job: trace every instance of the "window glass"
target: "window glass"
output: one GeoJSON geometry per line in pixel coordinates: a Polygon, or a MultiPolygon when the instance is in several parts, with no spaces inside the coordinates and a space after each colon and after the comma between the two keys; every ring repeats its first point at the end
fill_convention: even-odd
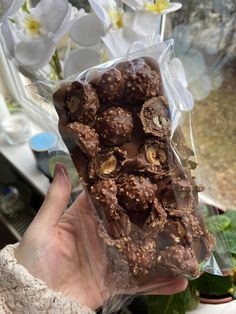
{"type": "Polygon", "coordinates": [[[182,0],[183,9],[167,17],[165,33],[166,39],[174,37],[176,55],[182,62],[184,66],[189,86],[195,100],[195,107],[192,114],[193,120],[201,155],[201,168],[204,175],[208,180],[207,184],[212,191],[210,193],[220,207],[229,208],[236,208],[236,125],[235,121],[236,111],[236,0],[182,0]]]}

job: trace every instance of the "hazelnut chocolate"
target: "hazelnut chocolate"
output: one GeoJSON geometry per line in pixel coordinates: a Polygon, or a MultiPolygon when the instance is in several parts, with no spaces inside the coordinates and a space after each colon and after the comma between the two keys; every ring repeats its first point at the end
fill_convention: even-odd
{"type": "Polygon", "coordinates": [[[97,154],[93,159],[88,166],[89,178],[92,179],[96,179],[97,177],[101,179],[108,179],[106,178],[114,179],[118,178],[120,174],[121,169],[126,159],[126,152],[117,147],[112,148],[114,149],[110,149],[101,153],[97,154]]]}
{"type": "Polygon", "coordinates": [[[158,137],[162,139],[168,138],[170,137],[171,127],[170,113],[168,107],[168,105],[165,98],[163,97],[156,97],[148,100],[143,104],[140,114],[140,119],[141,119],[144,131],[146,134],[150,134],[154,136],[158,137]]]}
{"type": "Polygon", "coordinates": [[[144,59],[140,58],[129,62],[123,71],[124,81],[125,79],[124,96],[125,102],[132,105],[142,104],[146,100],[150,98],[154,97],[159,94],[160,86],[160,78],[157,72],[151,69],[150,66],[145,63],[144,59]]]}
{"type": "Polygon", "coordinates": [[[165,248],[164,250],[160,252],[158,258],[157,256],[158,265],[163,272],[167,275],[173,275],[177,276],[180,275],[185,274],[194,278],[200,275],[199,267],[198,266],[198,262],[192,250],[181,245],[173,245],[175,246],[170,246],[165,248]]]}
{"type": "Polygon", "coordinates": [[[98,84],[96,90],[99,97],[101,103],[106,104],[110,106],[117,106],[120,102],[123,96],[124,90],[124,79],[121,72],[117,69],[115,68],[105,72],[102,76],[101,79],[98,84]]]}
{"type": "Polygon", "coordinates": [[[86,186],[95,207],[99,234],[111,254],[112,262],[109,266],[114,267],[121,274],[123,268],[124,278],[141,281],[149,275],[158,275],[163,271],[165,275],[176,276],[187,275],[193,277],[199,276],[198,263],[207,259],[215,243],[197,212],[198,202],[198,193],[204,189],[197,185],[191,172],[197,165],[194,159],[194,153],[187,145],[180,127],[176,128],[172,137],[171,113],[167,99],[163,95],[163,86],[161,80],[159,66],[149,58],[140,58],[127,62],[121,63],[97,76],[88,82],[74,82],[60,88],[53,96],[54,105],[59,115],[59,129],[70,152],[76,167],[86,186]]]}
{"type": "Polygon", "coordinates": [[[133,128],[133,121],[132,114],[128,111],[122,108],[118,107],[111,107],[105,111],[98,117],[97,122],[97,129],[100,136],[104,144],[108,146],[112,146],[121,145],[125,143],[130,141],[133,128]]]}
{"type": "Polygon", "coordinates": [[[94,157],[100,150],[99,143],[99,137],[95,130],[89,126],[78,122],[74,122],[67,125],[67,129],[71,131],[71,133],[74,138],[74,140],[77,144],[83,153],[90,157],[94,157]]]}
{"type": "Polygon", "coordinates": [[[120,202],[127,210],[142,211],[148,208],[149,204],[153,202],[155,198],[155,193],[157,188],[156,185],[152,184],[149,179],[142,176],[136,176],[131,174],[129,175],[125,175],[120,177],[117,183],[118,191],[118,197],[120,202]]]}
{"type": "Polygon", "coordinates": [[[155,266],[156,262],[156,256],[157,254],[155,241],[150,239],[143,240],[143,239],[135,241],[131,239],[125,246],[123,250],[123,254],[125,255],[130,267],[132,274],[135,275],[148,274],[149,270],[150,270],[155,266]]]}

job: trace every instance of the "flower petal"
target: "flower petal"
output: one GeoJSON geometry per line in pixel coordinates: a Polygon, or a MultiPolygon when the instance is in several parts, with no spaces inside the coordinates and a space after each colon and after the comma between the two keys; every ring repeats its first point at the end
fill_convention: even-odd
{"type": "Polygon", "coordinates": [[[192,93],[195,100],[198,101],[204,100],[210,93],[212,89],[212,84],[210,79],[208,75],[206,74],[199,79],[194,81],[193,81],[189,84],[189,88],[192,93]]]}
{"type": "Polygon", "coordinates": [[[182,24],[175,27],[173,33],[173,37],[175,41],[175,52],[177,56],[183,55],[187,53],[191,46],[192,41],[192,37],[191,32],[189,25],[187,26],[182,24]]]}
{"type": "Polygon", "coordinates": [[[16,47],[15,53],[15,57],[18,63],[23,66],[31,67],[36,69],[41,68],[46,65],[50,61],[55,50],[55,46],[53,40],[50,38],[39,38],[41,39],[36,39],[29,41],[21,41],[16,47]]]}
{"type": "Polygon", "coordinates": [[[78,49],[73,51],[68,58],[65,63],[64,68],[64,77],[68,77],[75,74],[79,74],[80,73],[86,69],[99,64],[100,62],[101,54],[96,51],[92,49],[86,48],[81,48],[83,49],[78,49]]]}
{"type": "Polygon", "coordinates": [[[150,12],[144,11],[138,11],[136,12],[129,12],[125,13],[123,17],[123,21],[124,27],[130,28],[137,33],[144,36],[154,37],[158,34],[160,33],[161,17],[150,12]]]}
{"type": "Polygon", "coordinates": [[[134,49],[136,51],[137,49],[132,48],[135,42],[139,42],[144,43],[145,47],[149,46],[149,37],[141,35],[128,28],[123,28],[125,29],[110,30],[102,39],[110,53],[111,57],[112,58],[116,58],[124,56],[132,50],[134,49]]]}
{"type": "Polygon", "coordinates": [[[12,15],[19,10],[22,5],[23,5],[25,0],[13,0],[15,1],[7,0],[0,0],[0,20],[6,18],[8,16],[12,15]]]}
{"type": "Polygon", "coordinates": [[[1,31],[6,45],[7,51],[8,54],[10,58],[14,57],[15,55],[15,44],[14,40],[9,24],[7,20],[6,20],[2,23],[1,27],[1,31]]]}
{"type": "Polygon", "coordinates": [[[181,54],[180,58],[183,64],[185,70],[188,83],[190,84],[192,81],[201,80],[202,76],[207,72],[206,65],[204,58],[201,52],[195,48],[191,48],[186,55],[182,56],[181,54]]]}
{"type": "MultiPolygon", "coordinates": [[[[91,7],[98,17],[104,24],[106,28],[110,28],[109,27],[111,24],[111,19],[105,8],[107,7],[108,1],[106,0],[88,0],[89,3],[91,7]]],[[[109,2],[113,3],[114,0],[109,0],[109,2]]]]}
{"type": "Polygon", "coordinates": [[[164,9],[161,13],[161,15],[166,14],[168,14],[176,11],[182,8],[182,4],[181,3],[177,3],[174,2],[170,3],[170,7],[165,10],[164,9]]]}
{"type": "Polygon", "coordinates": [[[173,58],[170,63],[171,71],[175,72],[178,78],[182,85],[186,88],[188,87],[188,84],[184,68],[182,63],[180,59],[176,58],[173,58]]]}
{"type": "Polygon", "coordinates": [[[141,9],[143,9],[144,5],[144,1],[142,0],[122,0],[123,4],[124,3],[130,7],[134,10],[141,9]]]}
{"type": "Polygon", "coordinates": [[[35,17],[39,20],[43,27],[47,32],[48,33],[56,34],[60,30],[63,23],[64,23],[65,17],[67,17],[68,12],[69,8],[69,4],[67,0],[41,0],[38,5],[34,8],[34,13],[35,17]]]}
{"type": "Polygon", "coordinates": [[[72,25],[72,26],[70,30],[70,35],[73,41],[82,46],[88,47],[93,46],[101,42],[101,38],[104,34],[105,30],[103,25],[99,18],[94,14],[88,14],[75,21],[72,25]]]}

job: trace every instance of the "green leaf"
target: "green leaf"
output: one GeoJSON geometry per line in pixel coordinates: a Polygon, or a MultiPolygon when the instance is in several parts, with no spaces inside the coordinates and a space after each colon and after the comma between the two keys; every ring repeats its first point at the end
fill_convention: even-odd
{"type": "Polygon", "coordinates": [[[218,276],[207,273],[202,274],[199,278],[192,281],[192,285],[202,294],[207,295],[213,295],[218,296],[226,294],[232,287],[232,277],[230,276],[218,276]]]}
{"type": "Polygon", "coordinates": [[[178,294],[167,296],[150,296],[149,299],[149,314],[155,314],[159,313],[164,314],[184,314],[188,311],[192,310],[196,308],[198,304],[198,299],[196,295],[196,291],[192,287],[188,287],[184,292],[178,294]]]}
{"type": "Polygon", "coordinates": [[[232,228],[236,229],[236,211],[234,210],[227,210],[224,214],[224,216],[228,217],[230,220],[230,229],[232,228]]]}
{"type": "Polygon", "coordinates": [[[205,221],[209,231],[212,233],[220,232],[225,230],[230,224],[231,222],[230,218],[229,218],[224,215],[216,215],[208,217],[207,217],[205,221]]]}
{"type": "Polygon", "coordinates": [[[227,243],[229,247],[229,249],[232,254],[236,254],[236,231],[227,230],[225,233],[226,239],[227,239],[227,243]]]}

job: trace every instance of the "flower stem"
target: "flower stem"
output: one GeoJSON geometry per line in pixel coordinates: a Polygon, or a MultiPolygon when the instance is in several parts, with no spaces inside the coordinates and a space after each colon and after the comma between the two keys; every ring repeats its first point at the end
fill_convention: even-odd
{"type": "Polygon", "coordinates": [[[50,62],[50,64],[52,71],[52,78],[55,80],[59,80],[63,79],[62,70],[59,57],[58,51],[56,50],[50,62]]]}

